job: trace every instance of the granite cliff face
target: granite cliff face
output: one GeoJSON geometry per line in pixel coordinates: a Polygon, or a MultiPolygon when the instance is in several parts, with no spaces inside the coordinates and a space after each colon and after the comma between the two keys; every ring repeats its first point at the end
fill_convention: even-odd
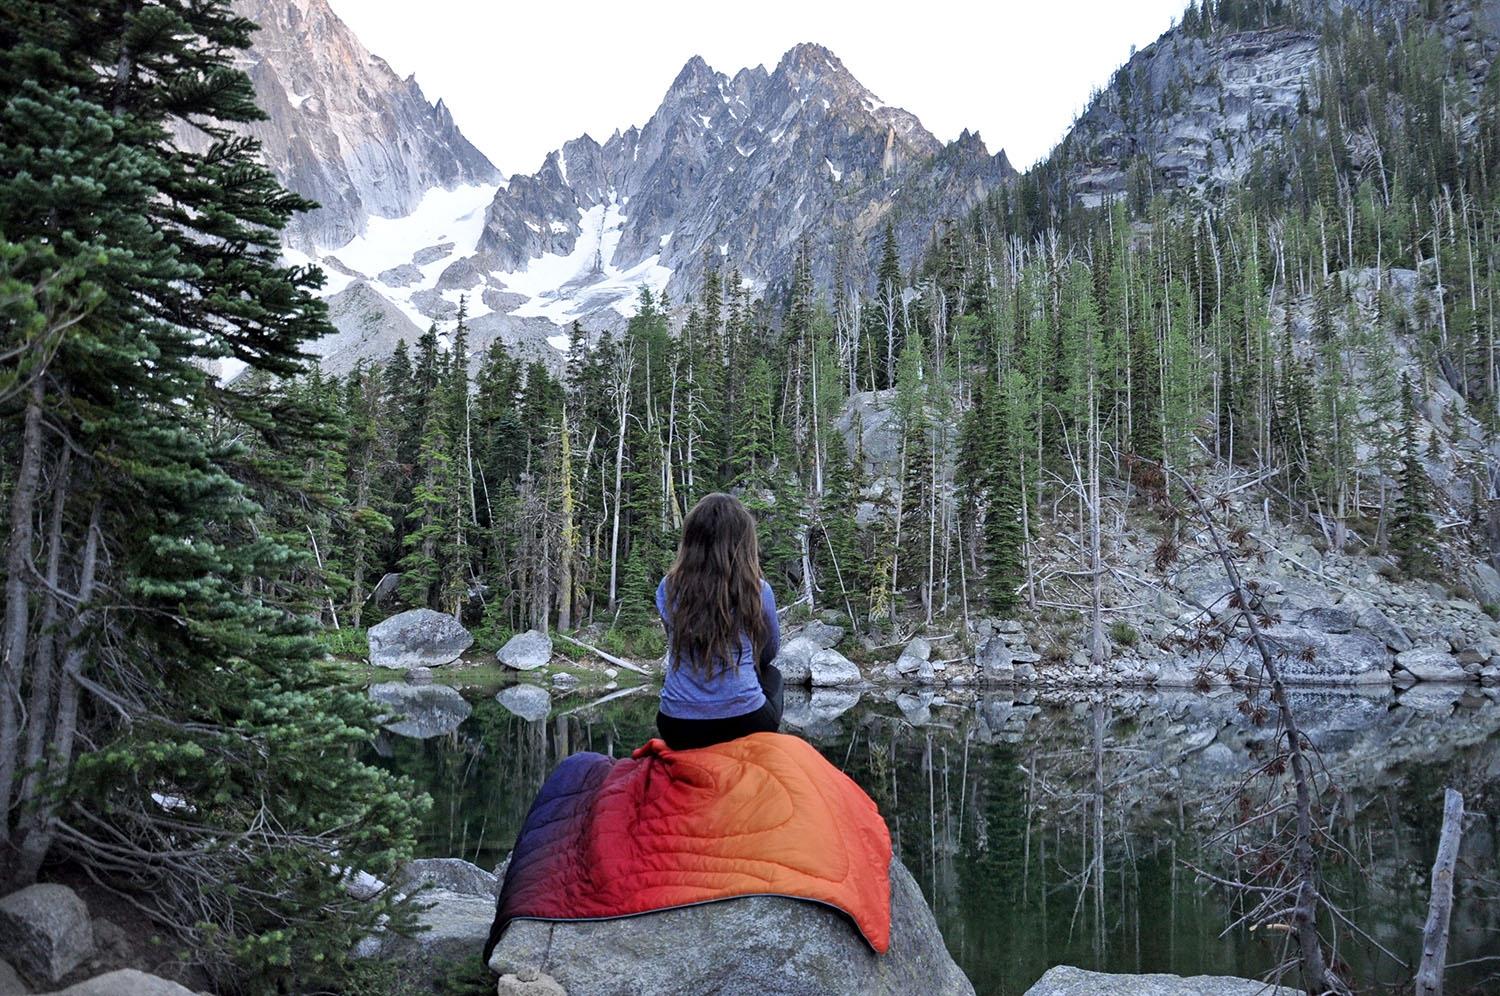
{"type": "MultiPolygon", "coordinates": [[[[1174,26],[1151,45],[1131,55],[1073,125],[1054,152],[1052,162],[1071,196],[1090,206],[1137,190],[1149,195],[1179,191],[1212,192],[1228,189],[1245,176],[1257,151],[1280,142],[1307,107],[1317,108],[1321,37],[1325,26],[1347,16],[1380,25],[1399,24],[1420,11],[1419,0],[1296,0],[1263,25],[1242,29],[1196,31],[1185,25],[1174,26]]],[[[1466,67],[1475,85],[1482,84],[1500,48],[1500,4],[1492,0],[1444,0],[1431,17],[1456,67],[1466,67]]],[[[1354,135],[1347,137],[1354,157],[1369,143],[1354,135]]]]}
{"type": "Polygon", "coordinates": [[[370,217],[396,218],[410,214],[428,189],[496,182],[499,172],[460,132],[442,101],[430,105],[414,78],[400,79],[383,60],[369,52],[323,0],[237,0],[236,11],[261,25],[243,67],[253,80],[258,102],[269,118],[246,129],[262,143],[266,162],[289,188],[320,203],[320,209],[295,218],[286,235],[288,244],[304,251],[341,245],[366,231],[370,217]]]}

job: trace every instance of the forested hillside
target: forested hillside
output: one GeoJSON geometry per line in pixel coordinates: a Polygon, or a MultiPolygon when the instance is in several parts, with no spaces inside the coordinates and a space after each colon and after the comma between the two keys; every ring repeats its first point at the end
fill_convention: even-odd
{"type": "Polygon", "coordinates": [[[722,487],[744,494],[763,521],[766,569],[780,592],[873,625],[1009,612],[1021,601],[1090,604],[1087,577],[1110,574],[1110,516],[1157,547],[1159,568],[1171,565],[1178,527],[1153,511],[1152,497],[1211,474],[1266,505],[1261,514],[1314,533],[1321,548],[1377,555],[1401,576],[1467,578],[1471,562],[1492,557],[1493,431],[1497,410],[1493,262],[1499,85],[1489,68],[1495,40],[1465,8],[1227,2],[1191,8],[1155,50],[1225,47],[1270,34],[1317,38],[1317,59],[1290,112],[1221,183],[1173,188],[1141,152],[1116,196],[1076,198],[1070,189],[1090,129],[1108,106],[1142,132],[1170,113],[1186,83],[1126,67],[1050,159],[938,234],[920,259],[903,259],[890,239],[874,273],[842,258],[832,288],[814,287],[806,257],[785,300],[747,300],[738,275],[713,268],[692,301],[673,307],[647,296],[623,336],[593,338],[578,327],[562,378],[492,350],[467,380],[463,321],[433,327],[417,347],[335,381],[314,376],[293,389],[322,403],[341,428],[336,454],[311,457],[325,500],[281,512],[293,530],[309,530],[326,556],[314,586],[329,585],[324,621],[356,625],[368,619],[372,583],[400,571],[400,598],[509,628],[590,622],[629,631],[651,627],[650,593],[671,555],[676,524],[698,495],[722,487]]]}

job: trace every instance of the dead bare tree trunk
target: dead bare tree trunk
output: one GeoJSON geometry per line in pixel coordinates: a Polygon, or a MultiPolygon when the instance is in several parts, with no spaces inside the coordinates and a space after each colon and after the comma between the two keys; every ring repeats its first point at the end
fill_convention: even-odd
{"type": "Polygon", "coordinates": [[[1348,996],[1350,990],[1329,968],[1325,959],[1316,917],[1323,902],[1318,886],[1318,864],[1313,845],[1312,772],[1303,748],[1303,737],[1294,711],[1290,705],[1277,661],[1254,616],[1251,599],[1213,517],[1197,490],[1188,481],[1183,481],[1184,490],[1196,508],[1234,591],[1241,618],[1245,621],[1270,683],[1271,696],[1288,743],[1288,760],[1294,785],[1296,826],[1293,848],[1293,865],[1295,869],[1295,902],[1290,911],[1292,932],[1298,942],[1304,989],[1310,996],[1332,993],[1348,996]]]}
{"type": "Polygon", "coordinates": [[[1442,996],[1453,895],[1454,870],[1461,840],[1464,805],[1462,794],[1448,787],[1445,791],[1444,815],[1437,854],[1432,870],[1429,909],[1423,932],[1422,955],[1415,981],[1415,993],[1419,996],[1442,996]]]}

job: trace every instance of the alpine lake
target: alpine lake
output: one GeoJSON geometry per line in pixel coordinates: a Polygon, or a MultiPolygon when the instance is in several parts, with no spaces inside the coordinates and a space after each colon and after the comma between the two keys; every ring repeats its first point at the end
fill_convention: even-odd
{"type": "MultiPolygon", "coordinates": [[[[1234,789],[1259,763],[1269,726],[1255,723],[1243,691],[1015,690],[914,691],[877,688],[861,691],[788,689],[783,731],[804,736],[871,795],[887,819],[895,848],[921,885],[953,955],[981,994],[1022,995],[1051,965],[1068,964],[1108,972],[1263,976],[1289,955],[1288,936],[1279,924],[1235,924],[1245,902],[1195,872],[1234,876],[1234,789]]],[[[1336,957],[1360,992],[1411,992],[1447,785],[1464,792],[1467,814],[1458,872],[1447,978],[1448,993],[1500,993],[1500,707],[1495,695],[1460,686],[1419,685],[1404,693],[1301,689],[1292,703],[1332,782],[1325,888],[1361,933],[1335,923],[1336,957]]],[[[483,687],[426,686],[372,747],[371,762],[407,776],[433,799],[419,839],[421,857],[461,857],[490,870],[509,854],[537,789],[561,758],[586,749],[621,758],[655,734],[656,687],[557,689],[532,684],[483,687]]]]}

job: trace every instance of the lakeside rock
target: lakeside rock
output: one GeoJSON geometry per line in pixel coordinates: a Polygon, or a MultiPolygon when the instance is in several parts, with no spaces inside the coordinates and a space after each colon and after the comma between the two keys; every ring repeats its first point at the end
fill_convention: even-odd
{"type": "Polygon", "coordinates": [[[420,929],[410,937],[384,932],[364,939],[355,948],[355,956],[377,958],[394,964],[399,992],[426,993],[438,991],[437,984],[454,964],[472,960],[483,949],[495,911],[495,895],[468,895],[439,889],[424,893],[420,899],[426,908],[416,916],[420,929]]]}
{"type": "Polygon", "coordinates": [[[407,610],[390,617],[368,630],[369,660],[372,665],[406,671],[419,667],[439,667],[457,659],[474,643],[474,637],[453,616],[425,608],[407,610]]]}
{"type": "Polygon", "coordinates": [[[198,996],[193,991],[177,983],[134,969],[123,969],[106,973],[55,992],[38,996],[198,996]]]}
{"type": "Polygon", "coordinates": [[[537,630],[529,630],[512,637],[497,653],[497,659],[506,666],[517,670],[528,671],[544,666],[550,662],[553,652],[552,640],[547,633],[537,630]]]}
{"type": "Polygon", "coordinates": [[[408,893],[422,886],[431,886],[435,890],[470,896],[497,897],[499,882],[496,875],[462,859],[456,858],[428,858],[409,861],[402,869],[397,879],[397,889],[408,893]]]}
{"type": "Polygon", "coordinates": [[[1069,966],[1057,966],[1049,970],[1024,996],[1294,996],[1294,990],[1283,987],[1274,987],[1258,981],[1226,976],[1206,976],[1186,977],[1162,974],[1111,974],[1089,971],[1069,966]]]}
{"type": "Polygon", "coordinates": [[[797,634],[798,637],[809,640],[822,649],[830,649],[834,647],[844,638],[846,630],[841,626],[828,623],[821,620],[813,620],[805,625],[797,634]]]}
{"type": "Polygon", "coordinates": [[[809,681],[816,688],[849,686],[861,683],[863,679],[858,667],[836,650],[824,649],[814,654],[809,662],[809,681]]]}
{"type": "Polygon", "coordinates": [[[22,976],[33,985],[54,985],[95,954],[95,941],[91,919],[86,904],[72,889],[56,883],[37,883],[0,898],[0,937],[5,938],[4,954],[22,976]]]}
{"type": "Polygon", "coordinates": [[[813,657],[825,648],[809,637],[799,636],[783,644],[774,663],[781,672],[785,683],[792,685],[808,685],[811,681],[811,662],[813,657]]]}
{"type": "Polygon", "coordinates": [[[934,917],[907,869],[895,858],[890,867],[892,902],[892,942],[888,954],[876,956],[844,915],[817,904],[777,897],[748,897],[606,921],[549,923],[516,920],[502,937],[488,964],[501,979],[501,992],[535,994],[563,992],[608,996],[629,996],[646,991],[660,996],[697,996],[708,991],[724,996],[826,996],[832,994],[891,996],[910,994],[973,994],[973,987],[947,952],[934,917]]]}
{"type": "Polygon", "coordinates": [[[413,685],[391,682],[372,685],[367,693],[373,701],[391,707],[395,712],[380,718],[383,728],[399,735],[419,739],[424,739],[450,732],[458,727],[472,712],[472,707],[457,690],[445,685],[413,685]]]}

